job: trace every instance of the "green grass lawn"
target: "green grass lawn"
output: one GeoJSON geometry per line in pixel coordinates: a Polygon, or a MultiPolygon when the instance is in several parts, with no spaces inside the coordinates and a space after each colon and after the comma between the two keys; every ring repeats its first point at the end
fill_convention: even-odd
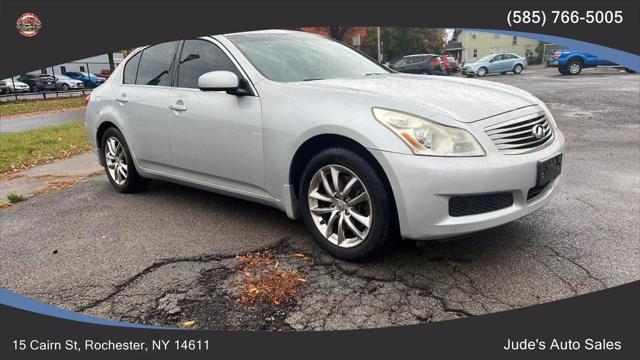
{"type": "Polygon", "coordinates": [[[64,158],[89,151],[90,147],[84,129],[84,123],[80,121],[53,127],[45,128],[16,133],[8,133],[0,134],[0,175],[14,169],[24,169],[53,160],[64,158]]]}
{"type": "Polygon", "coordinates": [[[12,115],[32,113],[36,112],[54,110],[84,106],[84,97],[75,97],[71,98],[60,98],[41,100],[22,100],[7,102],[0,102],[0,118],[12,115]]]}

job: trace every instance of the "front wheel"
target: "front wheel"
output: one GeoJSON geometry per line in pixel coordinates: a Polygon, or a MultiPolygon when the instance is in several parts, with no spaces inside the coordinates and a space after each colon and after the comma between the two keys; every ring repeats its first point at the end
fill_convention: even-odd
{"type": "Polygon", "coordinates": [[[477,74],[479,77],[483,77],[486,76],[488,71],[487,70],[485,67],[480,67],[482,68],[478,69],[477,74]]]}
{"type": "Polygon", "coordinates": [[[568,68],[568,74],[573,75],[579,75],[583,67],[581,62],[576,60],[569,63],[568,68]]]}
{"type": "Polygon", "coordinates": [[[316,242],[326,251],[338,258],[351,261],[363,260],[374,256],[389,243],[394,233],[395,215],[393,211],[392,197],[388,190],[382,177],[368,161],[354,152],[341,148],[331,148],[323,151],[312,158],[302,175],[299,190],[299,203],[304,223],[316,242]]]}
{"type": "Polygon", "coordinates": [[[114,128],[108,128],[105,132],[102,138],[101,155],[105,170],[109,181],[116,191],[123,193],[129,193],[143,191],[149,186],[151,180],[140,177],[136,169],[129,148],[121,132],[114,128]]]}
{"type": "Polygon", "coordinates": [[[522,73],[523,69],[523,66],[520,64],[516,64],[513,69],[514,74],[518,74],[522,73]]]}
{"type": "Polygon", "coordinates": [[[67,84],[63,84],[62,86],[62,90],[64,91],[68,91],[69,90],[69,86],[67,84]]]}

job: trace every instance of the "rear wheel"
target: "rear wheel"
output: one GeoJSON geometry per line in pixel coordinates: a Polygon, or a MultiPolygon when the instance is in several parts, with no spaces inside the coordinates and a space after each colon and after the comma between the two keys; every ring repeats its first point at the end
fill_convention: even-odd
{"type": "Polygon", "coordinates": [[[143,178],[139,175],[136,169],[128,146],[121,132],[112,127],[106,130],[102,137],[101,156],[108,179],[117,192],[128,193],[143,191],[149,186],[151,180],[143,178]]]}
{"type": "Polygon", "coordinates": [[[304,223],[317,243],[326,251],[338,258],[353,261],[363,260],[376,254],[388,244],[394,233],[395,216],[390,195],[381,176],[369,162],[354,152],[341,148],[331,148],[321,152],[312,158],[302,175],[299,190],[299,203],[304,223]]]}
{"type": "Polygon", "coordinates": [[[516,64],[513,69],[514,74],[518,74],[522,73],[523,69],[523,66],[520,64],[516,64]]]}
{"type": "Polygon", "coordinates": [[[479,77],[483,77],[487,75],[488,71],[487,68],[483,67],[482,67],[478,69],[477,74],[479,77]]]}
{"type": "Polygon", "coordinates": [[[567,71],[566,67],[562,66],[559,66],[558,69],[559,72],[564,75],[567,75],[567,71]]]}

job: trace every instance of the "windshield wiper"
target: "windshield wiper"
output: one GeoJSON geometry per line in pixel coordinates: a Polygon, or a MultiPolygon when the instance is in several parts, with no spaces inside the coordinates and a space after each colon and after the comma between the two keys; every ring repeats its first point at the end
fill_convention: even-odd
{"type": "Polygon", "coordinates": [[[388,74],[386,73],[368,73],[364,75],[367,76],[381,75],[388,74]]]}
{"type": "Polygon", "coordinates": [[[310,78],[302,80],[303,81],[311,81],[326,80],[323,78],[310,78]]]}

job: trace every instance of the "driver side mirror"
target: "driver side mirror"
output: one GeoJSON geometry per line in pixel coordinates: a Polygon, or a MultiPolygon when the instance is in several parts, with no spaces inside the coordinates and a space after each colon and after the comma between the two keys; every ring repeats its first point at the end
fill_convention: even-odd
{"type": "Polygon", "coordinates": [[[235,73],[228,71],[213,71],[201,75],[198,79],[198,88],[203,91],[224,91],[229,94],[238,95],[244,95],[249,94],[241,84],[239,77],[235,73]]]}

